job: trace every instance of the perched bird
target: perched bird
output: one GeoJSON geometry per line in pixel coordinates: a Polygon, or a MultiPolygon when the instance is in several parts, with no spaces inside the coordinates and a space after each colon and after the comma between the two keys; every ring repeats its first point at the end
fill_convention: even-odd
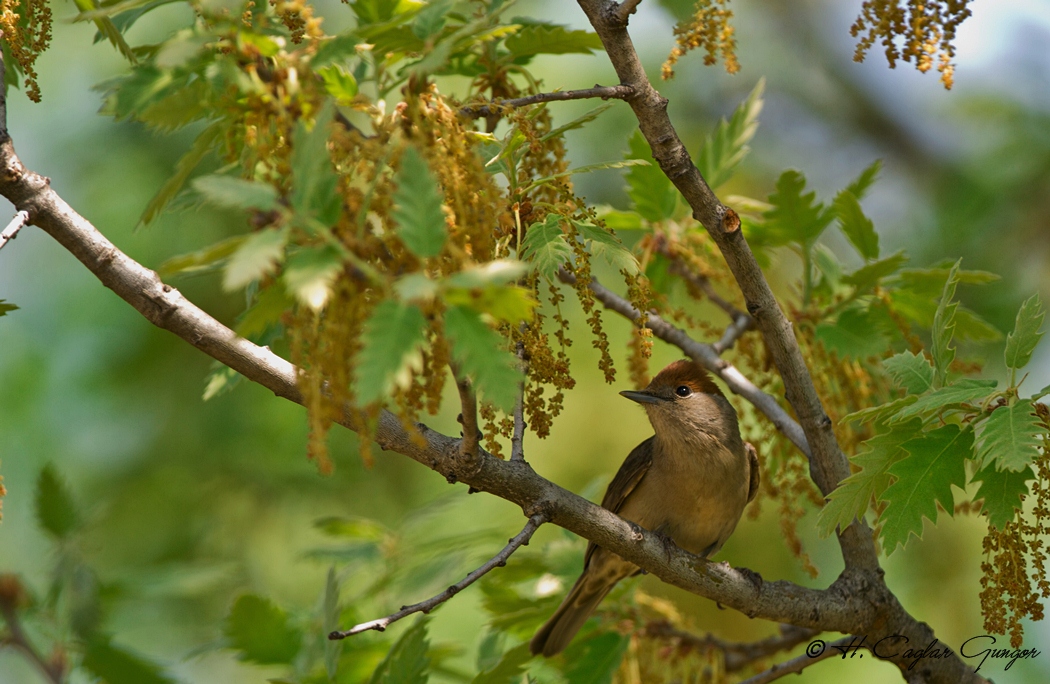
{"type": "MultiPolygon", "coordinates": [[[[759,483],[758,459],[754,448],[741,440],[735,410],[705,371],[697,364],[683,359],[667,366],[642,391],[624,391],[620,394],[643,405],[656,434],[633,449],[608,487],[601,506],[646,529],[665,536],[689,552],[707,557],[719,550],[733,532],[747,503],[755,497],[759,483]]],[[[540,628],[529,644],[532,653],[550,657],[564,650],[605,596],[620,580],[641,573],[640,568],[591,542],[586,549],[583,572],[552,617],[540,628]]]]}

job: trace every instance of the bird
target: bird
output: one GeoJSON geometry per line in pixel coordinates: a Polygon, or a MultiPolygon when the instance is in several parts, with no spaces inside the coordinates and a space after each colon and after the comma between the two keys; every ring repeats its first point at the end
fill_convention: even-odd
{"type": "MultiPolygon", "coordinates": [[[[759,465],[755,448],[741,439],[735,410],[701,365],[686,359],[668,364],[643,390],[619,392],[625,397],[644,406],[655,433],[632,450],[606,490],[601,506],[705,559],[718,551],[734,531],[746,505],[755,498],[759,485],[759,465]]],[[[620,580],[642,573],[638,566],[591,542],[584,555],[584,570],[552,617],[538,630],[530,643],[530,652],[551,658],[565,649],[602,600],[620,580]]]]}

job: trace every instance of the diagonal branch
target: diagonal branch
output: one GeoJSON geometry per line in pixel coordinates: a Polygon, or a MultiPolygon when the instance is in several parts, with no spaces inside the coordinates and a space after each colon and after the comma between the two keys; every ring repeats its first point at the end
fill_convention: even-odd
{"type": "Polygon", "coordinates": [[[740,643],[724,641],[711,634],[699,636],[676,628],[666,621],[649,623],[642,632],[643,636],[672,640],[687,648],[701,650],[714,647],[722,651],[724,655],[724,667],[726,672],[736,672],[749,666],[756,661],[761,660],[780,652],[790,650],[805,641],[812,639],[821,632],[817,630],[784,624],[780,625],[781,634],[757,641],[740,643]]]}
{"type": "Polygon", "coordinates": [[[27,223],[29,219],[28,213],[24,211],[19,211],[0,234],[0,248],[3,248],[9,241],[14,239],[18,233],[27,223]]]}
{"type": "Polygon", "coordinates": [[[461,591],[495,568],[505,566],[508,559],[521,546],[527,545],[535,532],[543,523],[547,522],[547,514],[537,513],[529,518],[522,531],[508,541],[507,545],[491,559],[468,574],[465,578],[438,594],[424,601],[408,606],[404,606],[398,611],[386,617],[359,624],[348,630],[331,632],[327,637],[331,640],[340,640],[369,630],[384,631],[389,625],[414,613],[429,613],[441,604],[449,600],[461,591]]]}
{"type": "Polygon", "coordinates": [[[19,581],[14,575],[2,575],[0,579],[2,595],[0,595],[0,614],[7,626],[8,635],[0,635],[0,651],[5,646],[10,646],[20,651],[36,666],[47,681],[53,684],[62,684],[64,677],[64,668],[62,660],[58,660],[50,662],[44,658],[31,641],[23,628],[16,609],[17,597],[22,591],[19,581]]]}
{"type": "MultiPolygon", "coordinates": [[[[780,405],[775,398],[758,388],[731,364],[720,357],[718,352],[713,346],[693,340],[687,333],[665,321],[655,313],[648,312],[646,323],[655,336],[681,349],[685,354],[724,381],[732,392],[743,397],[756,407],[808,457],[810,452],[806,437],[802,429],[780,405]]],[[[630,302],[609,290],[592,278],[588,286],[597,298],[609,309],[615,311],[633,322],[641,319],[641,314],[630,302]]],[[[563,282],[574,286],[576,279],[572,273],[560,268],[558,275],[563,282]]]]}
{"type": "Polygon", "coordinates": [[[470,118],[481,118],[500,113],[501,110],[522,107],[547,102],[599,98],[603,100],[614,99],[626,99],[633,95],[633,88],[624,85],[610,86],[601,86],[596,84],[594,88],[543,93],[505,100],[501,99],[488,103],[480,103],[464,105],[460,110],[461,114],[470,118]]]}
{"type": "Polygon", "coordinates": [[[812,656],[808,653],[775,665],[766,670],[737,684],[765,684],[790,674],[799,674],[808,666],[837,655],[842,656],[847,648],[855,641],[855,637],[845,637],[839,640],[829,643],[818,653],[812,656]]]}

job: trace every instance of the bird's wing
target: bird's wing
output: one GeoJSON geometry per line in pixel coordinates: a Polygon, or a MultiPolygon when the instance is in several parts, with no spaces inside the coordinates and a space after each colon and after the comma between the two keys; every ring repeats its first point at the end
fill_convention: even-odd
{"type": "MultiPolygon", "coordinates": [[[[636,487],[648,471],[652,463],[654,436],[644,441],[632,450],[624,462],[608,487],[602,501],[601,506],[615,513],[619,512],[628,496],[636,487]]],[[[584,560],[584,567],[586,568],[596,547],[592,541],[587,548],[584,560]]]]}
{"type": "Polygon", "coordinates": [[[749,504],[756,496],[758,492],[760,483],[759,463],[756,448],[749,442],[745,444],[745,449],[747,453],[749,462],[749,472],[750,474],[748,496],[747,500],[749,504]]]}

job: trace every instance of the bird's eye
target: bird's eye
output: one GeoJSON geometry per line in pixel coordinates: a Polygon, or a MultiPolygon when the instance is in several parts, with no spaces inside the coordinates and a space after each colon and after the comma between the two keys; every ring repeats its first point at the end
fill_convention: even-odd
{"type": "Polygon", "coordinates": [[[691,389],[687,386],[683,385],[677,387],[675,391],[679,397],[689,397],[692,393],[691,389]]]}

